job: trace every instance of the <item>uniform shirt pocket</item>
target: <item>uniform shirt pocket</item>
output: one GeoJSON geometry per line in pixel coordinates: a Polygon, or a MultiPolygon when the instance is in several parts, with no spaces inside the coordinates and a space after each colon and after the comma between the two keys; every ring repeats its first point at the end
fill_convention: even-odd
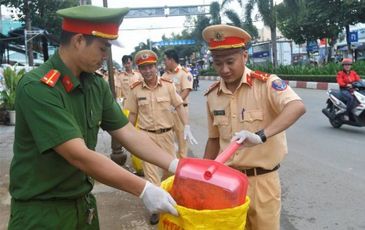
{"type": "Polygon", "coordinates": [[[231,134],[231,126],[229,123],[229,119],[227,115],[214,115],[213,120],[213,125],[217,127],[219,131],[219,135],[222,139],[226,140],[230,140],[232,135],[231,134]]]}
{"type": "Polygon", "coordinates": [[[91,127],[98,126],[101,124],[102,118],[102,112],[100,111],[91,111],[90,114],[91,118],[90,116],[90,122],[91,120],[90,124],[93,126],[91,127]]]}
{"type": "Polygon", "coordinates": [[[156,100],[158,104],[159,108],[159,109],[164,111],[166,110],[170,110],[171,105],[170,98],[168,97],[157,97],[156,100]]]}
{"type": "Polygon", "coordinates": [[[150,101],[147,97],[139,97],[137,98],[138,102],[137,101],[138,105],[138,106],[141,113],[147,112],[149,111],[150,101]]]}
{"type": "Polygon", "coordinates": [[[241,127],[243,129],[252,130],[256,130],[256,129],[261,127],[262,126],[262,122],[264,118],[264,115],[262,110],[248,110],[243,113],[243,116],[240,117],[241,127]]]}

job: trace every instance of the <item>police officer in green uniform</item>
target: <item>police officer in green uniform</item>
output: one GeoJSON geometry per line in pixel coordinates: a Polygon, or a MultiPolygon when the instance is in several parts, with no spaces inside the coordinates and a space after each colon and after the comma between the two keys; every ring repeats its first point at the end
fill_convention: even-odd
{"type": "Polygon", "coordinates": [[[15,129],[14,154],[10,170],[11,214],[8,229],[99,229],[99,225],[95,198],[90,192],[93,187],[93,179],[140,197],[150,212],[169,212],[176,215],[175,202],[167,192],[136,176],[120,167],[104,155],[95,151],[99,127],[107,131],[126,148],[143,159],[171,172],[175,173],[178,161],[162,150],[147,137],[137,130],[130,124],[113,98],[107,83],[94,73],[101,65],[106,56],[110,40],[117,39],[119,26],[128,8],[107,8],[92,6],[80,6],[61,10],[57,12],[63,19],[60,47],[53,57],[36,69],[26,74],[19,83],[16,100],[17,122],[15,129]]]}

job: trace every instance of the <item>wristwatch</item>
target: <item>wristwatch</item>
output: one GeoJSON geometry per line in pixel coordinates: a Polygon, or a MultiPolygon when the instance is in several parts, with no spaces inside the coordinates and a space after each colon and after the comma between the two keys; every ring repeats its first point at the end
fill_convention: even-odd
{"type": "Polygon", "coordinates": [[[259,131],[254,134],[256,134],[260,137],[263,143],[266,142],[267,138],[264,132],[264,129],[263,129],[259,130],[259,131]]]}

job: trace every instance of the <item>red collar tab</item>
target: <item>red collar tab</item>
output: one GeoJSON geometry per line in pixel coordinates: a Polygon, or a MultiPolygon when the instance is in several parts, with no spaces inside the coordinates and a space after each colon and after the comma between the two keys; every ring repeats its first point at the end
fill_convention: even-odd
{"type": "Polygon", "coordinates": [[[50,87],[54,87],[58,80],[61,74],[60,72],[54,69],[51,69],[45,76],[40,79],[41,83],[42,82],[50,87]]]}
{"type": "Polygon", "coordinates": [[[174,70],[173,72],[176,73],[179,71],[179,66],[177,66],[174,70]]]}
{"type": "Polygon", "coordinates": [[[251,72],[251,78],[255,78],[260,80],[263,81],[267,81],[270,76],[270,74],[268,73],[262,72],[257,70],[253,72],[251,72]]]}
{"type": "Polygon", "coordinates": [[[73,84],[70,78],[71,77],[65,76],[64,76],[62,80],[62,83],[67,93],[68,93],[72,90],[74,85],[73,84]]]}
{"type": "Polygon", "coordinates": [[[246,76],[246,81],[248,85],[252,86],[252,79],[250,75],[248,73],[246,76]]]}

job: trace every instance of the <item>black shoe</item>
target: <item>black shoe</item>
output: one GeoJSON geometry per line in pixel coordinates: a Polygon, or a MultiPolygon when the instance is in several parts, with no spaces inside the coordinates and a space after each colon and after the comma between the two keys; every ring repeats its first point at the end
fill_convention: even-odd
{"type": "Polygon", "coordinates": [[[150,218],[150,223],[151,225],[155,225],[159,223],[159,214],[152,214],[150,218]]]}

